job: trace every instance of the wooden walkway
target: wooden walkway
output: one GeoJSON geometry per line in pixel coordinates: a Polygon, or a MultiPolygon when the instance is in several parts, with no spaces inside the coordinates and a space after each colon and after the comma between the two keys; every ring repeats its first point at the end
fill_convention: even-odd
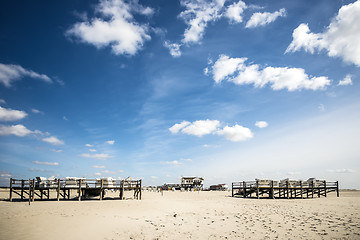
{"type": "Polygon", "coordinates": [[[262,183],[260,179],[256,181],[244,182],[232,182],[232,197],[255,198],[286,199],[291,199],[300,198],[298,199],[319,197],[323,196],[327,198],[327,194],[331,192],[336,192],[338,198],[339,196],[339,188],[338,181],[334,182],[321,181],[317,180],[316,182],[298,181],[285,181],[279,184],[278,181],[273,181],[269,180],[268,183],[262,183]]]}
{"type": "Polygon", "coordinates": [[[110,190],[119,191],[119,199],[124,200],[124,191],[134,190],[134,199],[141,200],[141,196],[142,180],[114,180],[110,183],[109,183],[103,179],[100,180],[96,179],[78,179],[69,186],[64,179],[46,180],[38,181],[34,179],[22,180],[10,178],[10,195],[9,200],[13,201],[17,195],[20,200],[28,200],[29,204],[35,200],[35,195],[41,200],[50,200],[50,191],[56,191],[56,200],[64,199],[70,199],[71,191],[77,191],[77,201],[88,199],[91,197],[99,197],[99,200],[103,200],[105,194],[105,190],[110,190]]]}

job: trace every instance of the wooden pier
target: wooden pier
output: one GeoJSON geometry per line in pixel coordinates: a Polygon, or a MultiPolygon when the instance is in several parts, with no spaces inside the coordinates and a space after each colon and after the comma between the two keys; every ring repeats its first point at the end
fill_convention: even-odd
{"type": "Polygon", "coordinates": [[[338,198],[339,196],[339,186],[338,181],[334,182],[324,181],[326,180],[307,181],[303,181],[285,180],[281,181],[265,180],[258,180],[254,181],[232,182],[232,197],[255,198],[286,199],[298,199],[319,197],[327,197],[328,193],[332,192],[336,192],[338,198]]]}
{"type": "Polygon", "coordinates": [[[99,200],[103,200],[106,192],[110,190],[115,191],[119,191],[119,199],[124,200],[124,191],[134,191],[134,199],[141,200],[142,194],[141,190],[142,188],[142,180],[113,180],[109,182],[104,179],[88,179],[82,178],[74,180],[73,179],[70,185],[68,179],[43,180],[30,179],[26,180],[21,180],[10,178],[10,193],[9,200],[12,201],[15,199],[15,195],[19,200],[28,200],[29,202],[33,202],[36,196],[41,200],[54,200],[54,198],[50,198],[50,192],[56,192],[56,201],[63,200],[69,200],[72,191],[76,191],[77,199],[79,201],[92,198],[98,198],[99,200]]]}

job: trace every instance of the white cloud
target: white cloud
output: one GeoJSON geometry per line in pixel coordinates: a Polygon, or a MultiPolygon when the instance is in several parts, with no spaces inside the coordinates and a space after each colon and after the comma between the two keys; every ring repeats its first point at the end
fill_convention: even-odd
{"type": "Polygon", "coordinates": [[[181,52],[180,47],[183,45],[176,43],[170,43],[169,41],[165,41],[164,44],[165,47],[169,49],[170,53],[171,56],[176,57],[180,57],[182,53],[181,52]]]}
{"type": "Polygon", "coordinates": [[[99,15],[97,17],[74,24],[66,33],[66,35],[75,37],[85,43],[91,44],[99,48],[107,46],[110,46],[114,54],[119,55],[125,54],[128,55],[133,55],[142,48],[144,42],[151,39],[150,35],[148,34],[149,28],[147,24],[141,24],[135,21],[133,13],[149,16],[153,14],[154,10],[148,7],[145,7],[139,4],[138,1],[110,0],[100,0],[100,2],[96,7],[95,12],[99,15]]]}
{"type": "Polygon", "coordinates": [[[166,161],[163,163],[170,165],[179,165],[183,164],[183,163],[176,160],[172,160],[174,161],[166,161]]]}
{"type": "Polygon", "coordinates": [[[180,4],[186,8],[183,12],[180,13],[179,17],[183,19],[188,26],[184,33],[184,38],[183,36],[182,42],[186,44],[191,43],[196,43],[200,41],[203,37],[205,30],[207,26],[208,22],[218,20],[221,16],[220,10],[221,11],[224,5],[225,0],[214,0],[210,1],[198,0],[181,0],[180,4]]]}
{"type": "Polygon", "coordinates": [[[60,164],[57,162],[45,162],[37,161],[33,161],[34,164],[45,165],[57,166],[60,164]]]}
{"type": "Polygon", "coordinates": [[[195,121],[189,125],[185,127],[181,130],[183,134],[193,135],[199,137],[201,137],[205,135],[213,133],[217,128],[220,124],[221,123],[217,120],[211,120],[207,119],[205,120],[201,120],[195,121]]]}
{"type": "Polygon", "coordinates": [[[116,142],[114,140],[110,140],[105,142],[108,144],[112,145],[116,142]]]}
{"type": "Polygon", "coordinates": [[[235,142],[241,141],[245,141],[249,139],[253,138],[253,134],[250,129],[236,124],[232,127],[226,126],[221,130],[217,131],[217,134],[222,135],[228,140],[235,142]]]}
{"type": "Polygon", "coordinates": [[[262,13],[258,12],[253,14],[248,22],[247,21],[246,28],[254,28],[259,26],[263,26],[275,21],[278,17],[285,17],[286,15],[286,10],[283,8],[278,11],[272,12],[274,13],[264,12],[262,13]]]}
{"type": "Polygon", "coordinates": [[[89,149],[90,152],[96,152],[96,149],[89,149]]]}
{"type": "Polygon", "coordinates": [[[245,3],[244,2],[240,0],[240,1],[229,6],[228,7],[225,13],[225,16],[230,19],[230,21],[237,23],[241,23],[243,21],[242,16],[242,14],[247,7],[245,3]]]}
{"type": "Polygon", "coordinates": [[[229,58],[228,56],[224,55],[220,55],[219,58],[212,67],[212,69],[213,77],[216,83],[220,83],[223,80],[228,76],[234,74],[236,71],[241,70],[242,67],[247,58],[229,58]]]}
{"type": "Polygon", "coordinates": [[[331,169],[327,170],[327,172],[334,173],[352,173],[356,172],[355,170],[351,169],[331,169]]]}
{"type": "Polygon", "coordinates": [[[43,114],[45,113],[37,109],[32,108],[31,111],[36,114],[43,114]]]}
{"type": "Polygon", "coordinates": [[[68,118],[65,116],[63,116],[63,120],[68,121],[68,118]]]}
{"type": "Polygon", "coordinates": [[[42,141],[49,143],[53,145],[63,145],[64,143],[65,142],[61,140],[56,137],[52,136],[51,137],[43,138],[42,141]]]}
{"type": "Polygon", "coordinates": [[[101,169],[105,168],[105,166],[101,165],[93,165],[92,168],[101,169]]]}
{"type": "Polygon", "coordinates": [[[325,108],[324,104],[319,104],[318,109],[322,112],[326,111],[325,110],[325,108]]]}
{"type": "Polygon", "coordinates": [[[21,137],[23,137],[30,134],[37,132],[35,130],[34,132],[28,129],[24,126],[20,124],[17,125],[13,125],[9,126],[4,125],[0,125],[0,135],[5,136],[9,135],[13,135],[21,137]]]}
{"type": "Polygon", "coordinates": [[[52,83],[52,80],[47,76],[46,75],[37,73],[31,70],[24,69],[24,68],[18,65],[6,64],[1,64],[0,62],[0,83],[1,83],[7,87],[11,87],[12,83],[15,81],[20,79],[24,77],[29,77],[31,78],[43,80],[43,81],[48,83],[52,83]]]}
{"type": "Polygon", "coordinates": [[[86,147],[93,147],[94,145],[89,144],[85,144],[86,147]]]}
{"type": "Polygon", "coordinates": [[[63,150],[59,149],[50,149],[51,151],[59,153],[64,151],[63,150]]]}
{"type": "Polygon", "coordinates": [[[6,101],[4,99],[0,99],[0,104],[6,104],[6,101]]]}
{"type": "Polygon", "coordinates": [[[5,178],[9,178],[13,176],[8,172],[6,171],[0,171],[0,177],[5,178]]]}
{"type": "Polygon", "coordinates": [[[151,179],[158,179],[160,177],[155,176],[151,176],[151,179]]]}
{"type": "Polygon", "coordinates": [[[170,128],[169,129],[170,132],[174,134],[178,133],[180,130],[187,126],[191,124],[191,123],[187,121],[184,121],[179,124],[176,124],[174,125],[170,128]]]}
{"type": "Polygon", "coordinates": [[[352,85],[352,77],[349,73],[344,79],[339,81],[338,86],[341,86],[352,85]]]}
{"type": "Polygon", "coordinates": [[[256,121],[255,124],[256,127],[261,128],[266,128],[268,125],[269,124],[265,121],[256,121]]]}
{"type": "Polygon", "coordinates": [[[27,115],[27,113],[23,111],[8,109],[4,108],[0,106],[0,121],[14,121],[22,119],[26,117],[27,115]]]}
{"type": "Polygon", "coordinates": [[[302,49],[313,54],[315,50],[319,51],[323,50],[327,51],[328,56],[333,57],[341,57],[346,62],[352,63],[360,67],[360,1],[355,2],[341,7],[336,17],[331,22],[324,32],[316,34],[311,32],[307,24],[300,24],[293,32],[293,39],[291,43],[287,48],[286,53],[298,51],[302,49]]]}
{"type": "Polygon", "coordinates": [[[80,155],[80,156],[88,158],[94,158],[100,160],[107,160],[108,158],[112,158],[112,156],[108,154],[103,153],[99,154],[90,154],[84,153],[80,155]]]}
{"type": "Polygon", "coordinates": [[[230,58],[225,55],[220,55],[219,58],[212,67],[213,80],[217,83],[219,83],[225,80],[232,82],[237,85],[252,84],[256,87],[263,87],[267,84],[270,84],[272,89],[275,90],[287,89],[288,91],[292,91],[304,89],[318,90],[323,89],[330,84],[330,80],[326,77],[309,77],[302,68],[276,67],[267,67],[262,70],[258,64],[245,65],[246,58],[230,58]]]}

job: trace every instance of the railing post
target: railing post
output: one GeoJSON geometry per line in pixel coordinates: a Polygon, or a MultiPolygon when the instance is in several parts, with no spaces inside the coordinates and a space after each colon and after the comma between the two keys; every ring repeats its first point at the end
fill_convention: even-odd
{"type": "Polygon", "coordinates": [[[21,200],[23,200],[24,196],[23,197],[24,193],[24,189],[25,183],[24,185],[24,180],[21,180],[21,200]]]}
{"type": "Polygon", "coordinates": [[[13,180],[14,179],[10,178],[10,191],[9,200],[11,203],[13,199],[12,199],[13,185],[13,180]]]}
{"type": "Polygon", "coordinates": [[[243,181],[243,197],[246,198],[246,183],[247,182],[243,181]]]}
{"type": "Polygon", "coordinates": [[[301,179],[300,184],[301,198],[302,200],[303,198],[303,183],[301,179]]]}
{"type": "Polygon", "coordinates": [[[234,183],[232,183],[232,197],[234,197],[234,183]]]}
{"type": "Polygon", "coordinates": [[[35,193],[35,179],[32,179],[32,203],[34,201],[35,193]]]}
{"type": "Polygon", "coordinates": [[[28,180],[29,188],[29,194],[28,192],[29,198],[29,206],[31,203],[31,179],[28,180]]]}
{"type": "Polygon", "coordinates": [[[339,186],[338,181],[336,181],[336,185],[337,197],[339,197],[339,186]]]}
{"type": "Polygon", "coordinates": [[[286,180],[286,187],[287,195],[287,199],[289,199],[289,182],[290,181],[286,180]]]}
{"type": "Polygon", "coordinates": [[[141,201],[142,195],[142,181],[140,178],[140,190],[139,195],[141,201]]]}
{"type": "Polygon", "coordinates": [[[327,197],[327,187],[326,180],[324,180],[324,196],[327,197]]]}
{"type": "Polygon", "coordinates": [[[271,198],[274,199],[275,199],[274,192],[274,182],[275,181],[271,180],[271,198]]]}
{"type": "Polygon", "coordinates": [[[260,181],[256,180],[256,194],[258,200],[259,198],[259,182],[260,181]]]}
{"type": "Polygon", "coordinates": [[[79,187],[78,192],[79,190],[78,197],[78,201],[81,201],[81,179],[77,180],[79,181],[79,187]]]}
{"type": "Polygon", "coordinates": [[[103,198],[103,179],[100,179],[100,196],[99,200],[102,200],[103,198]]]}
{"type": "Polygon", "coordinates": [[[57,184],[57,201],[59,201],[60,197],[60,179],[59,177],[57,184]]]}

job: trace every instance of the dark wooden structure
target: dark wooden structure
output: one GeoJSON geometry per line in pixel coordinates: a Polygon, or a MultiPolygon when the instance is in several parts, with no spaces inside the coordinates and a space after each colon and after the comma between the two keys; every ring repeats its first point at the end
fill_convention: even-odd
{"type": "Polygon", "coordinates": [[[323,180],[309,181],[291,181],[287,180],[280,183],[277,181],[267,180],[267,183],[262,183],[260,179],[255,181],[244,182],[232,182],[232,197],[255,198],[265,198],[276,199],[280,198],[284,199],[307,198],[314,198],[314,196],[320,197],[322,196],[327,197],[327,194],[331,192],[336,192],[338,198],[339,196],[339,186],[338,181],[334,182],[331,182],[323,180]]]}
{"type": "Polygon", "coordinates": [[[142,180],[114,180],[109,184],[104,184],[105,180],[103,179],[77,179],[75,185],[67,185],[65,179],[45,180],[39,181],[34,179],[22,180],[10,178],[10,193],[9,200],[12,202],[16,194],[22,200],[28,200],[29,204],[35,199],[35,195],[42,200],[50,200],[50,193],[55,191],[57,202],[61,199],[70,199],[71,191],[77,191],[77,200],[79,201],[87,199],[91,197],[99,197],[99,200],[103,200],[107,189],[108,190],[119,191],[119,199],[124,200],[124,191],[134,190],[134,199],[141,200],[142,194],[141,190],[142,188],[142,180]]]}

